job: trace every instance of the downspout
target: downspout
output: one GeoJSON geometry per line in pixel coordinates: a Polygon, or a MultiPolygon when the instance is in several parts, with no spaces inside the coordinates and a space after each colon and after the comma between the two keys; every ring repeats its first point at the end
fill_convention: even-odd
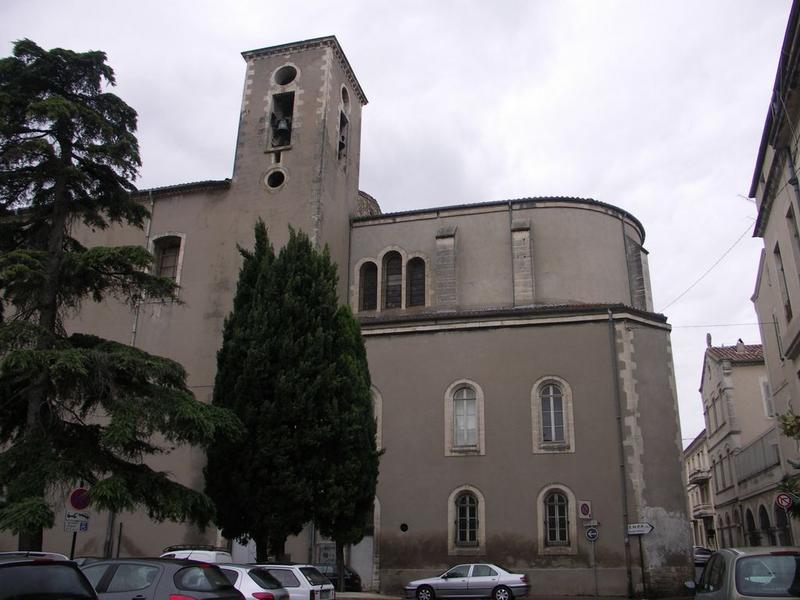
{"type": "Polygon", "coordinates": [[[510,199],[507,203],[508,209],[509,233],[509,250],[511,278],[512,287],[511,294],[511,303],[512,307],[516,306],[516,285],[515,280],[514,257],[513,234],[513,207],[512,202],[510,199]]]}
{"type": "Polygon", "coordinates": [[[632,574],[630,540],[627,530],[627,525],[629,521],[629,511],[627,489],[627,474],[624,445],[624,435],[621,396],[619,382],[619,368],[616,345],[614,320],[612,310],[608,308],[608,325],[609,345],[612,367],[612,375],[619,447],[620,488],[622,496],[622,505],[623,529],[628,598],[634,598],[632,574]]]}

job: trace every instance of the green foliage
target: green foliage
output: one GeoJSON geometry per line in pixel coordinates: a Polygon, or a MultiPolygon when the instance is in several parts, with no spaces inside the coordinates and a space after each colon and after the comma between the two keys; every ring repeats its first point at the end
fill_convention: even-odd
{"type": "Polygon", "coordinates": [[[14,45],[14,56],[0,60],[0,306],[10,310],[0,316],[0,481],[5,487],[5,501],[0,510],[0,529],[33,534],[53,524],[54,515],[46,499],[81,480],[89,486],[92,506],[115,511],[143,508],[155,519],[189,520],[203,525],[213,517],[213,505],[207,496],[176,483],[146,464],[147,458],[181,444],[207,445],[214,437],[236,436],[239,422],[229,411],[197,402],[185,384],[186,373],[179,364],[120,343],[77,333],[68,336],[62,320],[88,299],[99,302],[110,296],[134,306],[144,298],[175,300],[175,282],[148,274],[153,257],[142,247],[84,247],[70,235],[76,227],[106,228],[113,223],[141,226],[148,210],[129,195],[140,163],[135,134],[136,112],[103,88],[115,80],[102,52],[77,53],[61,49],[46,51],[27,39],[14,45]]]}
{"type": "Polygon", "coordinates": [[[276,258],[267,239],[266,227],[260,221],[255,228],[256,246],[252,253],[241,251],[244,258],[231,315],[226,319],[214,393],[214,405],[234,409],[247,429],[243,441],[233,444],[221,438],[209,449],[206,476],[207,492],[218,506],[218,523],[227,537],[255,540],[259,553],[265,552],[268,538],[273,554],[281,554],[287,536],[298,532],[311,519],[337,524],[336,534],[348,533],[345,542],[361,540],[365,518],[374,498],[378,458],[372,414],[366,356],[358,325],[347,307],[339,307],[336,294],[337,275],[327,250],[317,252],[305,234],[291,230],[289,241],[276,258]],[[360,488],[357,493],[343,488],[356,480],[360,488]],[[342,486],[333,477],[342,475],[342,486]]]}

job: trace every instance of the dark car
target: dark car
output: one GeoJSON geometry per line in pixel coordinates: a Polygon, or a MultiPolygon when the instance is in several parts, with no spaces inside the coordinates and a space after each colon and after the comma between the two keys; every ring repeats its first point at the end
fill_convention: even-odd
{"type": "Polygon", "coordinates": [[[189,560],[154,558],[129,558],[98,561],[81,568],[96,590],[100,600],[118,600],[122,598],[136,598],[136,600],[158,600],[174,597],[191,598],[195,600],[243,600],[243,596],[230,582],[216,565],[189,560]]]}
{"type": "MultiPolygon", "coordinates": [[[[353,570],[350,567],[344,566],[344,591],[362,592],[362,585],[360,576],[353,570]]],[[[334,586],[338,586],[338,572],[335,564],[316,564],[315,567],[332,582],[334,586]]]]}
{"type": "Polygon", "coordinates": [[[97,600],[98,597],[87,579],[77,566],[72,561],[42,557],[34,557],[11,554],[0,557],[0,600],[10,600],[22,598],[59,598],[68,598],[72,600],[97,600]]]}

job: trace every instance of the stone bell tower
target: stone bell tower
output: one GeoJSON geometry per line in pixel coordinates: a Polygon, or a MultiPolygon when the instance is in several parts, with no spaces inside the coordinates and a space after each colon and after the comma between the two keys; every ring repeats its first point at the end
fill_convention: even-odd
{"type": "Polygon", "coordinates": [[[318,247],[329,246],[333,260],[339,265],[340,297],[345,298],[348,259],[349,219],[357,211],[361,118],[361,110],[367,99],[336,38],[330,36],[243,52],[247,65],[231,192],[236,196],[256,205],[251,208],[265,220],[275,247],[281,247],[288,237],[288,224],[305,232],[318,247]]]}

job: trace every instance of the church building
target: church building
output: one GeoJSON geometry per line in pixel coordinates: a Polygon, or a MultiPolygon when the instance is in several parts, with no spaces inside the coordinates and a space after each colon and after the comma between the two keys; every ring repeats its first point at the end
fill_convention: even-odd
{"type": "MultiPolygon", "coordinates": [[[[155,253],[157,273],[177,280],[183,303],[145,302],[133,310],[112,302],[86,305],[69,327],[98,334],[180,361],[198,401],[210,402],[224,318],[230,310],[241,258],[235,245],[251,246],[255,220],[264,219],[276,248],[287,242],[289,225],[306,232],[317,247],[327,245],[338,267],[340,300],[349,303],[362,325],[372,380],[378,444],[383,450],[371,535],[349,551],[349,561],[369,589],[395,594],[410,580],[439,573],[458,563],[491,562],[530,576],[533,595],[675,593],[691,578],[691,539],[682,479],[680,432],[668,319],[653,311],[644,226],[628,211],[590,198],[532,197],[383,213],[374,197],[359,190],[360,131],[366,96],[335,36],[243,52],[246,72],[232,179],[181,184],[137,192],[152,214],[144,230],[120,227],[77,235],[87,245],[143,244],[155,253]]],[[[171,543],[219,543],[214,531],[201,532],[185,524],[151,523],[144,515],[92,513],[90,531],[78,535],[78,554],[153,555],[171,543]]],[[[156,465],[186,485],[202,488],[203,453],[195,448],[176,448],[156,465]]],[[[286,545],[294,562],[324,561],[332,545],[309,528],[286,545]]],[[[57,529],[45,533],[46,548],[69,550],[69,535],[57,529]]],[[[0,549],[13,548],[11,538],[2,535],[0,549]]]]}

